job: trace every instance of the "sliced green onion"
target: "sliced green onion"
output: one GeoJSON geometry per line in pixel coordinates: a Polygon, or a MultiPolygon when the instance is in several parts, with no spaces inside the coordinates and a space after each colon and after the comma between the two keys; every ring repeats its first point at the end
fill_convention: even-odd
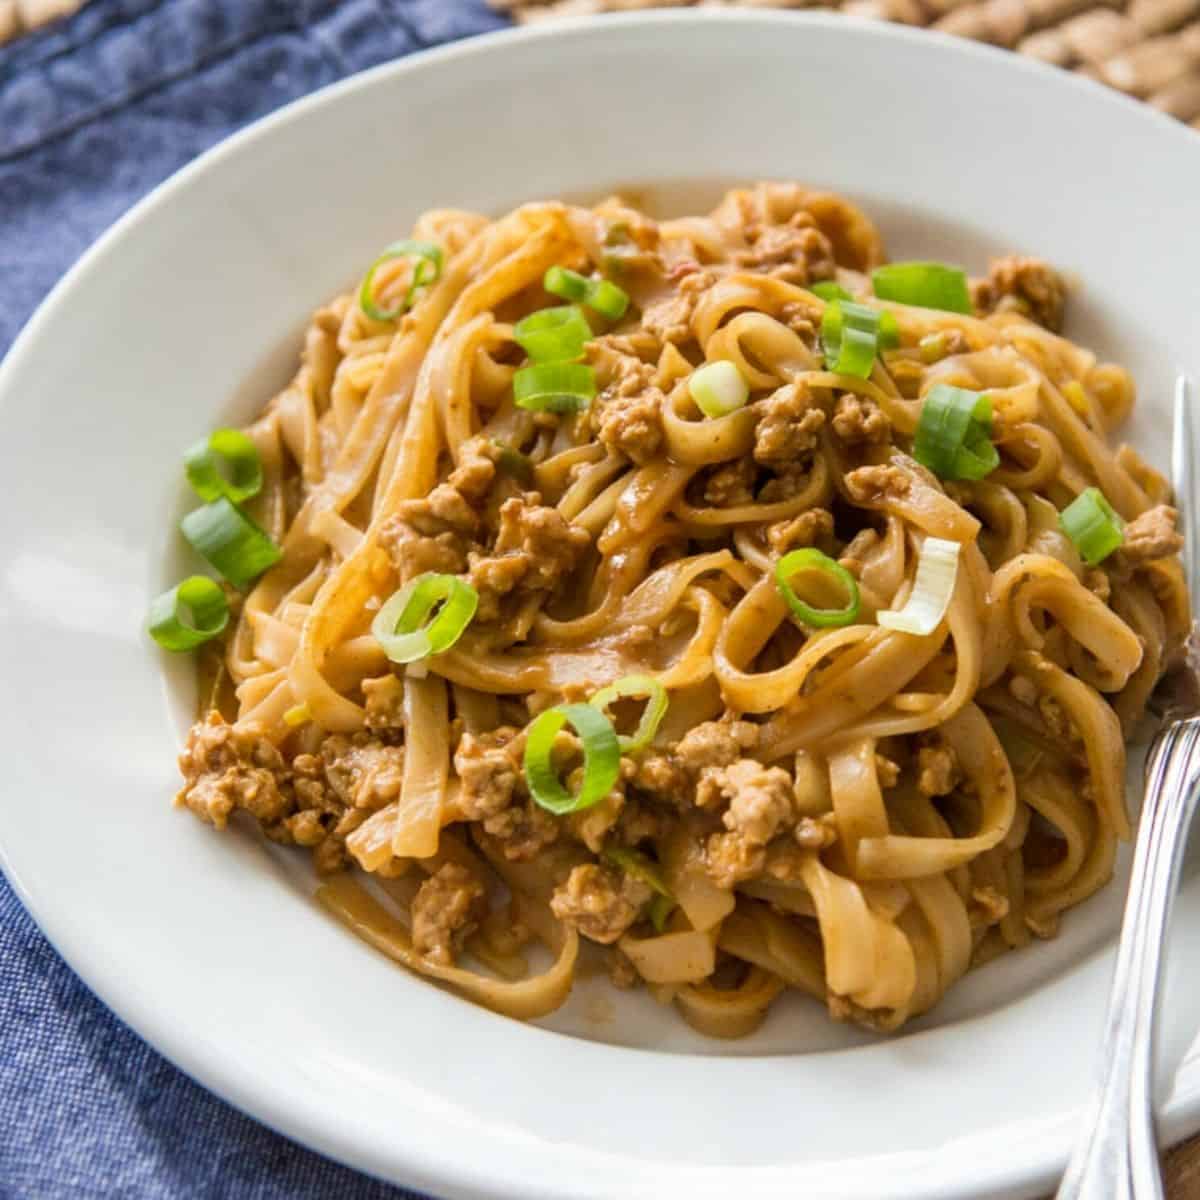
{"type": "Polygon", "coordinates": [[[195,550],[235,587],[243,589],[282,557],[282,551],[266,533],[227,498],[223,497],[186,515],[180,522],[181,532],[195,550]]]}
{"type": "Polygon", "coordinates": [[[513,378],[514,401],[518,407],[529,410],[568,413],[579,411],[587,407],[596,393],[595,372],[588,364],[558,362],[537,364],[517,370],[513,378]]]}
{"type": "Polygon", "coordinates": [[[359,293],[359,306],[367,316],[378,321],[388,321],[399,317],[410,307],[419,288],[435,281],[440,277],[444,262],[443,250],[436,244],[431,242],[405,240],[389,245],[372,263],[363,280],[359,293]],[[374,278],[379,269],[384,263],[397,258],[418,258],[413,270],[412,282],[400,304],[389,310],[381,309],[374,301],[374,278]]]}
{"type": "Polygon", "coordinates": [[[1124,543],[1124,524],[1098,487],[1088,487],[1058,515],[1061,527],[1089,566],[1096,566],[1124,543]]]}
{"type": "Polygon", "coordinates": [[[794,615],[807,625],[817,628],[843,626],[854,622],[860,612],[860,597],[857,582],[854,577],[845,567],[815,548],[802,548],[791,551],[778,560],[775,567],[775,577],[777,589],[794,615]],[[797,595],[791,584],[792,577],[803,571],[818,571],[843,588],[847,596],[847,604],[839,609],[821,609],[808,604],[797,595]]]}
{"type": "Polygon", "coordinates": [[[949,605],[956,582],[960,550],[958,542],[927,536],[921,548],[913,587],[903,609],[879,611],[876,619],[880,626],[919,636],[928,636],[939,626],[949,605]]]}
{"type": "Polygon", "coordinates": [[[655,678],[643,675],[631,675],[624,677],[594,694],[588,702],[606,714],[608,707],[619,698],[644,698],[647,702],[635,731],[631,736],[617,735],[622,753],[635,753],[650,744],[668,707],[668,695],[664,686],[655,678]]]}
{"type": "Polygon", "coordinates": [[[824,347],[826,365],[830,371],[865,379],[869,377],[879,350],[896,344],[899,336],[898,326],[893,314],[849,301],[833,301],[827,304],[822,317],[821,334],[824,347]]]}
{"type": "Polygon", "coordinates": [[[546,271],[543,281],[544,291],[574,303],[583,303],[588,294],[591,281],[585,276],[575,271],[558,266],[552,266],[546,271]]]}
{"type": "Polygon", "coordinates": [[[531,361],[536,363],[578,360],[585,345],[594,336],[581,309],[576,304],[540,310],[525,317],[513,327],[513,339],[523,348],[531,361]]]}
{"type": "Polygon", "coordinates": [[[913,457],[940,478],[948,480],[980,480],[999,465],[999,454],[990,439],[992,410],[989,395],[938,383],[925,395],[913,444],[913,457]]]}
{"type": "Polygon", "coordinates": [[[162,648],[176,652],[188,651],[220,635],[227,626],[229,614],[228,601],[220,586],[212,579],[199,575],[190,577],[155,599],[150,606],[147,628],[150,635],[162,648]]]}
{"type": "Polygon", "coordinates": [[[672,897],[656,893],[652,898],[648,907],[648,916],[656,932],[661,933],[665,930],[668,919],[676,906],[676,902],[672,897]]]}
{"type": "Polygon", "coordinates": [[[875,269],[872,275],[874,293],[879,298],[914,306],[968,314],[973,312],[966,274],[961,269],[944,263],[914,261],[888,264],[875,269]]]}
{"type": "Polygon", "coordinates": [[[525,454],[499,441],[492,442],[496,448],[496,468],[525,485],[533,484],[534,470],[532,460],[525,454]]]}
{"type": "Polygon", "coordinates": [[[381,608],[372,623],[372,633],[390,660],[397,663],[411,663],[445,651],[454,645],[474,617],[478,604],[478,594],[475,588],[457,576],[428,572],[417,577],[393,594],[381,608]],[[430,614],[440,602],[441,608],[430,621],[430,614]]]}
{"type": "Polygon", "coordinates": [[[854,298],[848,291],[832,280],[823,280],[812,284],[809,290],[827,302],[838,300],[845,301],[850,301],[854,298]]]}
{"type": "Polygon", "coordinates": [[[746,381],[734,363],[727,360],[719,360],[704,365],[693,372],[688,381],[688,389],[692,398],[700,409],[707,417],[716,418],[726,415],[744,406],[749,398],[749,389],[746,381]]]}
{"type": "Polygon", "coordinates": [[[590,279],[580,273],[557,266],[547,269],[542,285],[547,292],[575,303],[583,303],[601,315],[612,320],[617,320],[625,314],[630,301],[628,294],[618,286],[605,279],[590,279]]]}
{"type": "Polygon", "coordinates": [[[630,297],[624,290],[609,280],[600,279],[593,282],[585,302],[588,306],[601,315],[611,320],[617,320],[624,316],[630,302],[630,297]]]}
{"type": "Polygon", "coordinates": [[[236,505],[256,495],[262,489],[263,477],[260,457],[256,445],[248,435],[238,429],[219,429],[191,447],[183,456],[188,482],[203,501],[214,501],[224,496],[236,505]]]}
{"type": "Polygon", "coordinates": [[[523,762],[526,779],[532,797],[539,806],[557,815],[584,810],[597,803],[609,793],[617,781],[620,767],[620,748],[613,726],[602,712],[588,704],[572,704],[548,709],[539,715],[528,728],[523,762]],[[582,779],[578,793],[573,795],[563,787],[552,759],[553,745],[558,734],[569,723],[581,739],[584,758],[582,779]]]}
{"type": "Polygon", "coordinates": [[[648,885],[659,895],[672,897],[672,893],[666,883],[659,865],[645,854],[632,848],[614,847],[603,850],[603,857],[623,871],[648,885]]]}

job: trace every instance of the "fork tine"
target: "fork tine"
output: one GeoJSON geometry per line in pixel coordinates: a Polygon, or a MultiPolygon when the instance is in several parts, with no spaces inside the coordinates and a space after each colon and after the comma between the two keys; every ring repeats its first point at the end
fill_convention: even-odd
{"type": "Polygon", "coordinates": [[[1200,521],[1197,517],[1197,492],[1195,480],[1196,460],[1200,447],[1197,442],[1197,423],[1194,411],[1194,384],[1188,375],[1182,373],[1177,380],[1174,404],[1172,458],[1172,481],[1184,542],[1184,567],[1190,594],[1194,605],[1200,594],[1200,521]]]}

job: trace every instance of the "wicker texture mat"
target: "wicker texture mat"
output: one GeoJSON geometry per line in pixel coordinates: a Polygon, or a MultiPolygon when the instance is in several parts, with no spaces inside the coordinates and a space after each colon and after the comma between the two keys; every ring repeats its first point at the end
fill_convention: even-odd
{"type": "Polygon", "coordinates": [[[86,0],[0,0],[0,45],[20,34],[31,31],[56,19],[73,13],[81,7],[86,0]]]}
{"type": "Polygon", "coordinates": [[[520,22],[548,17],[683,6],[767,8],[829,7],[848,13],[934,29],[994,44],[1097,79],[1200,129],[1200,0],[833,0],[624,0],[490,0],[494,7],[511,13],[520,22]]]}

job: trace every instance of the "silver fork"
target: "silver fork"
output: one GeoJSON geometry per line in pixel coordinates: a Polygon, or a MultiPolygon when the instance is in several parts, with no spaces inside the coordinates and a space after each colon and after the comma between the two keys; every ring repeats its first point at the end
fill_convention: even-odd
{"type": "MultiPolygon", "coordinates": [[[[1057,1196],[1058,1200],[1161,1200],[1163,1193],[1155,1134],[1153,1076],[1156,1020],[1164,943],[1187,837],[1200,790],[1200,631],[1195,623],[1189,636],[1184,663],[1163,680],[1154,697],[1164,723],[1150,747],[1145,768],[1146,790],[1106,1021],[1100,1080],[1057,1196]]],[[[1200,522],[1196,510],[1195,460],[1199,450],[1191,381],[1182,375],[1176,384],[1171,475],[1185,539],[1185,570],[1193,603],[1200,594],[1200,522]]]]}

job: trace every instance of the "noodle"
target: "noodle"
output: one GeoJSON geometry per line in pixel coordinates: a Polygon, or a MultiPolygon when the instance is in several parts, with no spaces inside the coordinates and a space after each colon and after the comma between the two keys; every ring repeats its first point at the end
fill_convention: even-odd
{"type": "MultiPolygon", "coordinates": [[[[220,829],[241,809],[273,840],[312,849],[324,908],[382,954],[502,1014],[530,1020],[566,1001],[585,940],[605,947],[614,982],[647,987],[699,1030],[720,1038],[749,1034],[787,988],[819,998],[833,1017],[887,1032],[929,1009],[973,966],[1055,931],[1062,916],[1111,878],[1117,841],[1131,835],[1124,793],[1125,753],[1156,683],[1179,654],[1190,613],[1165,480],[1133,452],[1105,440],[1135,403],[1130,376],[1059,335],[1063,287],[1045,263],[1005,258],[973,286],[973,314],[888,303],[897,334],[859,374],[830,366],[820,334],[830,282],[880,313],[868,275],[885,257],[870,219],[842,198],[779,183],[730,192],[713,214],[658,223],[615,199],[590,210],[551,203],[527,205],[495,221],[453,210],[426,214],[412,236],[439,251],[436,278],[393,256],[371,276],[394,313],[342,296],[312,318],[296,376],[249,429],[264,481],[247,510],[283,554],[244,596],[218,657],[202,655],[206,709],[183,754],[180,802],[220,829]],[[590,806],[559,812],[543,801],[526,770],[527,731],[537,716],[632,676],[636,683],[609,705],[604,721],[631,731],[661,693],[666,704],[641,741],[628,733],[614,780],[590,806]],[[517,405],[520,320],[557,302],[542,286],[551,267],[607,277],[629,300],[628,312],[586,311],[592,335],[582,354],[597,395],[573,413],[517,405]],[[400,664],[372,623],[390,596],[431,573],[470,585],[471,614],[449,647],[400,664]],[[938,476],[916,445],[926,407],[950,388],[989,396],[993,462],[985,477],[938,476]],[[1058,514],[1087,488],[1098,488],[1125,523],[1122,547],[1090,566],[1058,514]],[[958,569],[926,631],[877,623],[918,601],[917,568],[933,545],[950,543],[958,569]],[[693,390],[702,366],[720,363],[746,386],[747,401],[711,415],[693,390]],[[802,549],[826,565],[802,602],[775,574],[779,560],[802,549]],[[839,578],[856,588],[845,620],[827,592],[839,578]],[[531,968],[524,946],[536,939],[550,965],[531,968]]],[[[547,750],[572,795],[591,770],[591,744],[574,724],[547,750]]]]}

